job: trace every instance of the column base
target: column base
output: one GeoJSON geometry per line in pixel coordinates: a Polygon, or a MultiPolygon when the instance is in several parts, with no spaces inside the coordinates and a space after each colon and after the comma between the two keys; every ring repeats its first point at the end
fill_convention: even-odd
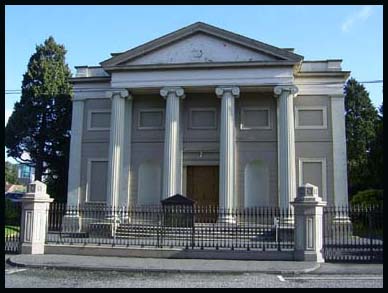
{"type": "Polygon", "coordinates": [[[335,224],[351,224],[351,221],[349,216],[335,216],[332,223],[335,224]]]}
{"type": "Polygon", "coordinates": [[[279,219],[279,224],[281,228],[283,226],[294,225],[295,221],[294,222],[294,217],[286,217],[279,219]]]}
{"type": "Polygon", "coordinates": [[[347,216],[338,216],[333,218],[331,227],[332,227],[331,235],[334,237],[338,238],[345,237],[352,237],[353,233],[353,228],[352,223],[349,217],[347,216]]]}
{"type": "Polygon", "coordinates": [[[23,243],[21,246],[21,254],[44,254],[44,248],[45,244],[43,243],[23,243]]]}
{"type": "Polygon", "coordinates": [[[294,260],[297,261],[311,261],[319,263],[325,263],[322,253],[314,251],[299,250],[295,250],[294,253],[294,260]]]}
{"type": "Polygon", "coordinates": [[[221,223],[236,224],[237,222],[235,217],[230,215],[222,215],[218,218],[217,223],[221,223]]]}
{"type": "Polygon", "coordinates": [[[72,232],[77,233],[81,232],[82,222],[82,220],[80,216],[78,215],[66,215],[63,217],[62,226],[62,232],[72,232]]]}

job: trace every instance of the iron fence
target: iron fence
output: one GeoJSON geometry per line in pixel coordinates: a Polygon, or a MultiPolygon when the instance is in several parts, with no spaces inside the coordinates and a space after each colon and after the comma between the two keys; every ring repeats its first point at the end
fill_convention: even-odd
{"type": "Polygon", "coordinates": [[[5,253],[19,253],[20,249],[20,240],[21,206],[21,202],[16,202],[6,199],[5,202],[5,210],[4,208],[5,215],[4,220],[5,218],[5,253]]]}
{"type": "Polygon", "coordinates": [[[255,250],[265,251],[270,250],[284,251],[294,249],[294,227],[292,210],[273,207],[223,209],[215,206],[147,206],[113,207],[102,204],[71,206],[61,203],[51,203],[49,211],[48,229],[46,243],[69,244],[84,244],[107,245],[125,247],[161,247],[195,249],[206,249],[255,250]]]}
{"type": "Polygon", "coordinates": [[[324,226],[323,247],[325,261],[334,262],[383,262],[383,206],[347,206],[345,207],[324,207],[323,222],[324,226]]]}

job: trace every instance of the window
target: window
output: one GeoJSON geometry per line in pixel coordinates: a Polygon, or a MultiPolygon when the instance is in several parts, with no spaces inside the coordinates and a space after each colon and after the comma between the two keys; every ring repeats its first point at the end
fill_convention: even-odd
{"type": "Polygon", "coordinates": [[[327,129],[327,111],[325,106],[296,106],[295,109],[295,129],[327,129]]]}
{"type": "Polygon", "coordinates": [[[143,109],[139,110],[138,119],[138,129],[144,129],[142,130],[151,129],[149,130],[156,129],[163,129],[164,127],[164,111],[163,109],[159,109],[153,108],[155,109],[143,109]]]}
{"type": "Polygon", "coordinates": [[[326,200],[327,196],[326,183],[326,158],[299,158],[299,186],[309,183],[314,185],[318,187],[318,192],[319,196],[326,200]]]}
{"type": "Polygon", "coordinates": [[[259,129],[271,129],[270,120],[270,109],[268,108],[254,107],[242,107],[241,112],[241,118],[240,129],[244,130],[259,129]]]}
{"type": "Polygon", "coordinates": [[[87,202],[106,202],[107,189],[108,163],[108,159],[95,159],[88,159],[87,182],[87,202]]]}
{"type": "Polygon", "coordinates": [[[109,130],[110,126],[111,112],[107,110],[90,110],[88,114],[88,125],[87,127],[89,131],[98,131],[109,130]]]}
{"type": "Polygon", "coordinates": [[[192,129],[215,129],[217,128],[216,121],[216,109],[214,108],[191,108],[189,112],[190,113],[189,122],[189,127],[192,129]]]}

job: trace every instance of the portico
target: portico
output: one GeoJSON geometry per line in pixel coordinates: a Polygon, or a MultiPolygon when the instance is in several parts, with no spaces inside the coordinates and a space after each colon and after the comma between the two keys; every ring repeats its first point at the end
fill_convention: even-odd
{"type": "MultiPolygon", "coordinates": [[[[203,173],[212,174],[217,166],[218,176],[209,175],[209,187],[202,192],[218,192],[218,204],[220,208],[252,207],[262,205],[289,208],[296,195],[297,185],[311,183],[319,187],[321,197],[328,202],[345,202],[347,197],[346,184],[342,179],[346,176],[346,158],[343,146],[345,140],[343,131],[333,131],[332,126],[344,122],[339,107],[343,105],[342,86],[349,72],[341,71],[339,60],[307,61],[290,49],[282,49],[201,23],[197,23],[125,52],[115,53],[97,67],[78,67],[77,76],[73,80],[76,91],[74,99],[70,166],[69,181],[68,204],[103,202],[115,206],[158,204],[161,200],[179,193],[189,197],[202,198],[206,197],[188,194],[187,183],[195,184],[195,180],[186,176],[198,176],[194,167],[203,165],[203,173]],[[76,121],[85,121],[84,127],[76,121]],[[325,85],[328,80],[333,83],[325,85]]],[[[234,222],[231,217],[219,221],[234,222]]]]}

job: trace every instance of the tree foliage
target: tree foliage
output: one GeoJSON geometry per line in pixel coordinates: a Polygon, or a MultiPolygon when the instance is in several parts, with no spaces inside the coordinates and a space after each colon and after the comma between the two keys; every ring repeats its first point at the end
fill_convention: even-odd
{"type": "Polygon", "coordinates": [[[65,62],[66,51],[63,45],[57,44],[51,35],[43,44],[36,46],[36,50],[29,60],[26,73],[23,75],[21,100],[14,105],[14,110],[8,121],[5,131],[5,143],[8,155],[20,162],[26,163],[35,168],[35,180],[42,180],[43,175],[48,176],[48,191],[55,189],[54,197],[66,197],[67,169],[70,137],[71,115],[71,85],[69,81],[71,74],[69,67],[65,62]],[[29,159],[25,159],[25,153],[29,154],[29,159]]]}
{"type": "Polygon", "coordinates": [[[368,161],[369,178],[370,186],[379,189],[383,189],[384,172],[383,153],[383,135],[384,137],[383,128],[383,103],[379,109],[379,113],[378,118],[375,125],[375,137],[371,144],[368,161]]]}
{"type": "Polygon", "coordinates": [[[368,189],[359,192],[352,197],[351,204],[357,206],[382,206],[383,204],[383,190],[379,189],[368,189]]]}
{"type": "Polygon", "coordinates": [[[372,104],[368,93],[363,85],[359,83],[353,78],[348,80],[345,89],[346,131],[347,150],[349,194],[352,195],[363,189],[374,188],[371,181],[370,162],[370,156],[376,136],[376,124],[378,121],[377,111],[372,104]]]}
{"type": "Polygon", "coordinates": [[[18,184],[17,167],[18,166],[7,161],[5,163],[5,182],[12,184],[18,184]]]}

